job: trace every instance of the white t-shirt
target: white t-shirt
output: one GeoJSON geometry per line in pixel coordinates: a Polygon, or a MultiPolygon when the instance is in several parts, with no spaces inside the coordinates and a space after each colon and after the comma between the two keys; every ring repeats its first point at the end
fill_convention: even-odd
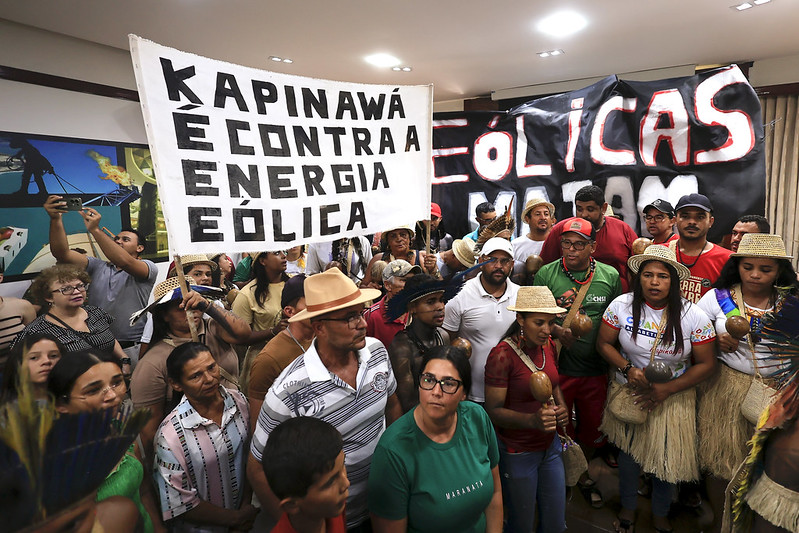
{"type": "MultiPolygon", "coordinates": [[[[655,309],[644,303],[638,328],[636,339],[632,338],[633,325],[632,306],[633,293],[625,293],[612,301],[603,315],[603,322],[619,331],[619,340],[621,347],[621,354],[637,368],[643,369],[649,364],[651,350],[655,340],[664,309],[655,309]]],[[[690,356],[693,345],[700,345],[715,340],[716,334],[712,323],[702,309],[684,299],[681,322],[682,334],[682,350],[675,354],[675,343],[665,344],[662,337],[655,352],[655,360],[664,362],[670,367],[675,378],[683,374],[690,366],[690,356]]],[[[616,370],[616,380],[620,383],[627,383],[620,370],[616,370]]]]}
{"type": "MultiPolygon", "coordinates": [[[[310,244],[306,258],[306,267],[305,272],[309,276],[323,271],[326,265],[332,261],[332,241],[310,244]]],[[[350,278],[356,283],[360,282],[365,275],[365,270],[372,257],[371,245],[367,239],[363,237],[352,237],[359,239],[361,244],[363,262],[359,269],[357,254],[353,252],[350,267],[350,278]]]]}
{"type": "Polygon", "coordinates": [[[516,318],[516,312],[506,310],[509,305],[516,301],[519,286],[508,279],[506,281],[506,289],[503,295],[497,298],[486,292],[481,283],[482,273],[466,282],[460,293],[446,304],[443,328],[448,331],[454,331],[460,336],[470,341],[472,345],[472,354],[470,360],[472,371],[472,384],[469,399],[478,402],[485,402],[484,384],[485,364],[489,353],[499,342],[504,334],[516,318]]]}
{"type": "MultiPolygon", "coordinates": [[[[720,350],[718,358],[730,367],[738,371],[751,375],[755,373],[747,335],[738,344],[738,349],[734,352],[725,352],[720,350]]],[[[726,326],[727,317],[719,305],[716,294],[717,289],[712,289],[700,299],[697,306],[701,308],[714,323],[717,334],[727,333],[726,326]]],[[[755,351],[758,362],[758,370],[762,376],[769,376],[775,373],[781,366],[773,360],[769,360],[770,352],[762,343],[756,343],[755,351]]],[[[773,307],[765,310],[746,305],[747,309],[759,314],[773,310],[773,307]]]]}
{"type": "Polygon", "coordinates": [[[515,275],[524,272],[525,264],[526,259],[531,255],[539,255],[545,241],[537,241],[530,239],[527,235],[523,235],[512,240],[511,243],[513,247],[514,267],[513,271],[515,275]]]}

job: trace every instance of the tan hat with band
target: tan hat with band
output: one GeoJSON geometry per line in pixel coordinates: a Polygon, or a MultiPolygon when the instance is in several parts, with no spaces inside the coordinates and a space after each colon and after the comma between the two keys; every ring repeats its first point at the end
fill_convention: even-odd
{"type": "Polygon", "coordinates": [[[533,198],[527,202],[524,208],[522,215],[522,219],[524,220],[532,210],[541,205],[544,205],[549,211],[550,216],[555,216],[555,208],[553,204],[547,201],[542,198],[533,198]]]}
{"type": "Polygon", "coordinates": [[[633,256],[628,259],[627,263],[631,271],[636,274],[638,273],[641,265],[645,262],[655,260],[671,265],[676,269],[680,282],[689,278],[691,274],[689,269],[685,266],[677,261],[675,252],[666,246],[658,244],[654,244],[647,247],[643,253],[633,256]]]}
{"type": "Polygon", "coordinates": [[[291,317],[288,322],[295,322],[309,319],[358,304],[362,304],[377,299],[381,296],[381,291],[376,289],[359,289],[352,280],[337,268],[332,268],[324,272],[310,276],[305,279],[304,285],[306,308],[291,317]]]}
{"type": "Polygon", "coordinates": [[[558,306],[550,289],[545,286],[521,286],[518,291],[515,303],[511,306],[506,307],[508,311],[535,313],[557,314],[568,313],[567,309],[558,306]]]}
{"type": "Polygon", "coordinates": [[[757,257],[777,259],[792,259],[792,256],[787,255],[784,242],[779,235],[760,233],[748,233],[743,236],[739,244],[737,252],[730,255],[733,257],[757,257]]]}

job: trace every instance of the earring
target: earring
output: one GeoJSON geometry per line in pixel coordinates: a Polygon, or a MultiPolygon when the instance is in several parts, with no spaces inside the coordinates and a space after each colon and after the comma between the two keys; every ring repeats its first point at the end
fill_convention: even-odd
{"type": "Polygon", "coordinates": [[[526,344],[524,335],[523,326],[520,325],[519,335],[520,345],[524,345],[526,344]]]}

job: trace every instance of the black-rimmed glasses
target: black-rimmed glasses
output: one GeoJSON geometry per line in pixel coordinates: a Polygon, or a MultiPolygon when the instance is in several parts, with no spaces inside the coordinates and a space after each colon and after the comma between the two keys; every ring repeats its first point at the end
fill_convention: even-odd
{"type": "Polygon", "coordinates": [[[90,285],[81,283],[74,286],[67,285],[58,289],[52,290],[51,293],[59,292],[64,295],[70,295],[77,291],[87,291],[89,286],[90,285]]]}
{"type": "Polygon", "coordinates": [[[438,383],[440,386],[443,393],[450,394],[455,394],[459,389],[462,383],[462,381],[452,378],[446,378],[439,380],[433,374],[425,373],[420,376],[420,388],[424,390],[433,390],[438,383]]]}
{"type": "Polygon", "coordinates": [[[356,329],[362,319],[365,320],[361,313],[354,313],[345,317],[339,318],[320,318],[317,320],[323,321],[346,322],[350,329],[356,329]]]}
{"type": "Polygon", "coordinates": [[[666,215],[662,214],[658,214],[656,215],[645,215],[644,217],[645,221],[650,222],[654,221],[657,222],[662,222],[666,219],[666,215]]]}
{"type": "Polygon", "coordinates": [[[566,249],[573,248],[578,251],[584,250],[590,243],[590,241],[575,241],[561,240],[560,244],[562,249],[566,249]]]}

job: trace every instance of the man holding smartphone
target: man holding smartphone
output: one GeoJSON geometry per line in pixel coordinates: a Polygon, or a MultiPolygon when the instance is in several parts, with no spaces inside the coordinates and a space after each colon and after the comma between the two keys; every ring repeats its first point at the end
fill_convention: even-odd
{"type": "Polygon", "coordinates": [[[101,214],[93,208],[85,207],[78,212],[83,219],[86,229],[108,259],[108,262],[71,250],[61,216],[67,211],[67,203],[63,196],[49,195],[44,207],[50,217],[49,239],[51,252],[58,262],[70,263],[86,269],[92,279],[92,289],[88,296],[88,303],[100,307],[116,319],[110,328],[129,358],[122,363],[132,364],[138,359],[139,343],[145,321],[140,321],[134,326],[130,326],[129,321],[132,313],[146,306],[159,270],[153,262],[139,258],[145,247],[143,238],[134,229],[124,228],[112,239],[100,228],[101,214]]]}

